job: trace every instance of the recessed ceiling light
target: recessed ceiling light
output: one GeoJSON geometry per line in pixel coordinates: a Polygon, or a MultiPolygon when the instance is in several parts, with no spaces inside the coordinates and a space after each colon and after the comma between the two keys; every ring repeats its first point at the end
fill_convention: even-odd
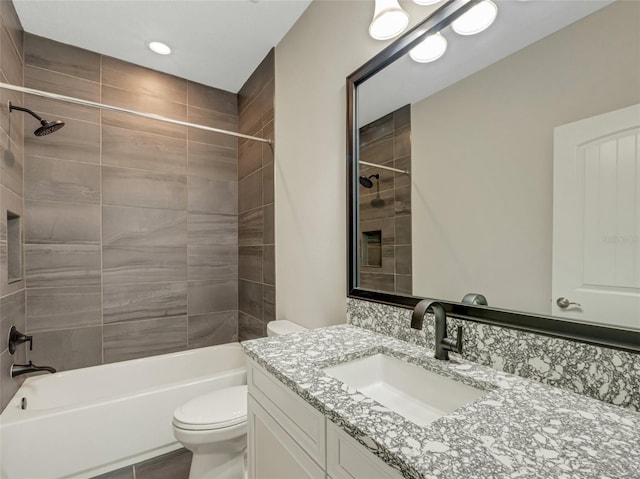
{"type": "Polygon", "coordinates": [[[153,41],[148,43],[148,47],[154,52],[161,55],[169,55],[171,52],[171,48],[167,45],[161,42],[153,41]]]}
{"type": "Polygon", "coordinates": [[[473,35],[481,32],[490,26],[496,18],[498,9],[496,5],[490,0],[484,0],[474,6],[457,19],[451,24],[452,29],[458,34],[463,35],[473,35]]]}
{"type": "Polygon", "coordinates": [[[435,4],[441,1],[442,0],[413,0],[414,2],[415,3],[419,5],[424,6],[435,4]]]}
{"type": "Polygon", "coordinates": [[[426,63],[434,61],[441,57],[445,52],[447,48],[447,40],[440,33],[436,33],[427,37],[409,52],[410,57],[415,61],[421,63],[426,63]]]}

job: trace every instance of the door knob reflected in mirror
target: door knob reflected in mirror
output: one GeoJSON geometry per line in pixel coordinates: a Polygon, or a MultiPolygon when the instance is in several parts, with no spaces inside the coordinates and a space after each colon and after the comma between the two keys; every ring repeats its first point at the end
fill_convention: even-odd
{"type": "Polygon", "coordinates": [[[574,306],[578,308],[581,308],[581,304],[575,302],[571,302],[571,301],[564,297],[561,297],[557,298],[556,303],[561,309],[566,309],[570,307],[570,306],[574,306]]]}

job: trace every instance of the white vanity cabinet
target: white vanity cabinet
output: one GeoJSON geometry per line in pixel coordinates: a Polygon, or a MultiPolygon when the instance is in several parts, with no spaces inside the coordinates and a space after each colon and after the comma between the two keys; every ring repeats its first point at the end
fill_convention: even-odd
{"type": "Polygon", "coordinates": [[[401,475],[367,450],[255,362],[249,359],[247,379],[249,392],[248,405],[248,467],[249,479],[401,479],[401,475]]]}

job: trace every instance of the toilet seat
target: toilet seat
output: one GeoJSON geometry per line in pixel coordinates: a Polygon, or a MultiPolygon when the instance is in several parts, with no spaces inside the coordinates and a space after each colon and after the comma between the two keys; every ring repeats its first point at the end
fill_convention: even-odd
{"type": "Polygon", "coordinates": [[[244,423],[247,419],[247,385],[241,385],[217,390],[197,397],[187,402],[175,410],[173,423],[177,428],[195,431],[224,429],[244,423]]]}

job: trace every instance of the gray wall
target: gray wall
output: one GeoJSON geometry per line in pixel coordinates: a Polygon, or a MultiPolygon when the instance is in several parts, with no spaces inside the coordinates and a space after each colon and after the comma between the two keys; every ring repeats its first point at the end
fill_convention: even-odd
{"type": "MultiPolygon", "coordinates": [[[[238,200],[239,220],[239,335],[240,340],[264,336],[266,332],[266,324],[275,318],[274,191],[274,159],[272,147],[268,144],[240,139],[238,160],[239,196],[238,200]]],[[[268,138],[274,138],[274,68],[275,60],[272,49],[238,93],[239,117],[239,131],[244,134],[268,138]]]]}
{"type": "MultiPolygon", "coordinates": [[[[20,346],[13,356],[9,354],[6,340],[10,328],[13,324],[21,331],[25,331],[25,280],[9,282],[8,265],[7,224],[7,210],[19,215],[23,215],[23,175],[24,165],[23,142],[23,114],[17,111],[9,115],[7,104],[8,100],[19,105],[23,105],[23,95],[0,89],[0,352],[0,410],[4,408],[25,378],[12,379],[9,374],[11,362],[22,363],[26,360],[25,345],[20,346]]],[[[23,63],[22,58],[23,42],[21,25],[11,2],[0,0],[0,81],[23,85],[23,63]]],[[[20,258],[20,242],[18,242],[18,258],[20,258]]]]}
{"type": "MultiPolygon", "coordinates": [[[[25,141],[25,249],[27,332],[34,335],[33,361],[66,370],[237,340],[238,255],[237,250],[237,142],[236,138],[28,96],[25,104],[46,118],[62,118],[68,124],[55,134],[38,138],[28,132],[25,141]]],[[[46,39],[25,34],[25,86],[230,130],[237,129],[237,95],[208,87],[46,39]]]]}

